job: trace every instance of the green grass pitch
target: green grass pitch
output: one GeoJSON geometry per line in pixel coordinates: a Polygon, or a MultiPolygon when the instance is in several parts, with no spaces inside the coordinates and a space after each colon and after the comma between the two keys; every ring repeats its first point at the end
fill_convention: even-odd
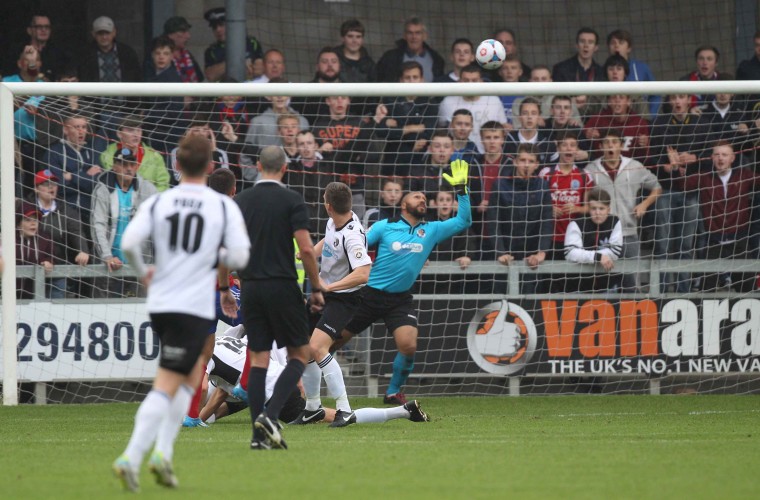
{"type": "MultiPolygon", "coordinates": [[[[428,398],[421,402],[434,420],[427,424],[400,420],[378,425],[355,425],[341,430],[315,425],[283,430],[290,450],[249,451],[250,427],[247,413],[238,414],[204,429],[183,429],[178,440],[174,461],[181,488],[174,492],[157,487],[144,465],[142,475],[142,498],[212,499],[221,498],[538,498],[760,498],[760,407],[757,396],[572,396],[568,397],[536,397],[428,398]]],[[[60,498],[92,499],[125,497],[109,466],[127,443],[137,405],[131,404],[0,407],[0,499],[60,498]]],[[[354,398],[353,407],[377,405],[379,401],[354,398]]]]}

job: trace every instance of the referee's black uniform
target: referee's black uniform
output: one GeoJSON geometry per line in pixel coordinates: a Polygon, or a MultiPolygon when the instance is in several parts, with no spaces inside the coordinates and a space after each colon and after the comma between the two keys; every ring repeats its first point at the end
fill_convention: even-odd
{"type": "Polygon", "coordinates": [[[301,229],[309,230],[309,210],[302,197],[279,182],[271,180],[257,181],[254,186],[241,192],[235,199],[241,210],[252,245],[248,266],[238,273],[241,279],[241,304],[244,325],[249,341],[249,349],[254,352],[271,351],[273,339],[277,341],[279,347],[298,347],[309,343],[309,329],[302,291],[299,286],[294,256],[294,232],[301,229]]]}

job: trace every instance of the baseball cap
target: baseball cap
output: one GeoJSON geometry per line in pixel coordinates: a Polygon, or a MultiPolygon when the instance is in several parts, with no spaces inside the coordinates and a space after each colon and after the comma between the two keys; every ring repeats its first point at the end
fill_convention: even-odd
{"type": "Polygon", "coordinates": [[[138,161],[132,150],[125,147],[118,150],[117,151],[114,156],[114,161],[135,163],[138,161]]]}
{"type": "Polygon", "coordinates": [[[39,209],[34,205],[27,203],[22,203],[20,212],[23,217],[32,218],[37,218],[37,219],[41,218],[41,213],[39,209]]]}
{"type": "Polygon", "coordinates": [[[208,22],[210,27],[214,28],[213,27],[218,24],[224,23],[226,20],[226,11],[224,7],[219,7],[208,10],[204,13],[204,17],[208,22]]]}
{"type": "Polygon", "coordinates": [[[175,16],[166,20],[164,24],[164,34],[171,34],[176,32],[187,31],[192,27],[186,19],[186,18],[179,16],[175,16]]]}
{"type": "Polygon", "coordinates": [[[34,179],[34,185],[36,186],[43,183],[50,181],[60,181],[49,169],[45,169],[37,172],[34,179]]]}
{"type": "Polygon", "coordinates": [[[105,16],[101,16],[94,20],[92,26],[95,33],[103,31],[109,32],[113,32],[115,29],[115,25],[113,21],[110,17],[105,16]]]}

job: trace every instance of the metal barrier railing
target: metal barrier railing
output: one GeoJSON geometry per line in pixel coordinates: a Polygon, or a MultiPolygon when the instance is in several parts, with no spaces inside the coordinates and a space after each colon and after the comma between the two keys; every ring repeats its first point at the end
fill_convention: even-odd
{"type": "MultiPolygon", "coordinates": [[[[503,298],[528,298],[545,297],[550,294],[525,295],[520,293],[520,276],[525,275],[589,275],[602,276],[606,273],[598,265],[550,261],[542,263],[537,269],[530,269],[525,263],[519,262],[506,266],[493,262],[482,262],[474,261],[463,271],[456,262],[430,262],[421,272],[422,276],[439,275],[459,276],[461,279],[476,278],[481,275],[494,276],[506,276],[507,288],[506,294],[490,294],[494,297],[503,298]]],[[[696,276],[705,273],[760,273],[760,260],[752,259],[704,259],[684,261],[672,260],[618,260],[612,272],[616,274],[639,274],[648,276],[648,284],[641,291],[629,293],[615,293],[614,297],[633,298],[648,297],[652,298],[672,296],[676,294],[661,292],[660,279],[662,273],[690,273],[696,276]]],[[[135,278],[134,270],[127,266],[117,271],[105,272],[102,263],[87,266],[67,265],[57,265],[49,274],[40,266],[17,266],[17,278],[35,278],[35,300],[45,300],[45,280],[55,278],[100,278],[104,277],[135,278]]],[[[679,295],[697,296],[706,295],[713,297],[735,295],[737,292],[710,292],[702,291],[679,295]]],[[[604,296],[604,291],[593,293],[573,293],[561,294],[566,298],[586,298],[604,296]]],[[[421,299],[432,298],[447,294],[436,293],[435,295],[416,295],[421,299]]],[[[479,298],[489,298],[489,294],[477,294],[479,298]]],[[[760,295],[760,291],[752,291],[751,295],[760,295]]],[[[465,294],[452,294],[461,297],[465,294]]]]}

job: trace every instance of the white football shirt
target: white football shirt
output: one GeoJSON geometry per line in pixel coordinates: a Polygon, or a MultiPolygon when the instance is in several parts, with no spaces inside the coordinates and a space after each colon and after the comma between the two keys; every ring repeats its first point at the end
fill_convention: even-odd
{"type": "MultiPolygon", "coordinates": [[[[207,365],[206,372],[209,376],[209,380],[212,384],[230,394],[235,385],[240,382],[240,377],[244,367],[247,345],[247,337],[240,338],[229,336],[223,336],[216,339],[212,358],[207,365]]],[[[270,355],[270,360],[266,378],[266,399],[271,398],[277,379],[286,366],[286,348],[278,349],[274,343],[270,355]]]]}
{"type": "MultiPolygon", "coordinates": [[[[329,284],[335,283],[349,274],[355,269],[372,263],[367,251],[367,245],[365,232],[357,216],[352,211],[352,219],[341,228],[336,228],[334,220],[330,218],[327,223],[321,257],[320,278],[329,284]]],[[[334,293],[347,293],[355,291],[365,286],[360,285],[349,289],[337,291],[334,293]]]]}
{"type": "Polygon", "coordinates": [[[203,185],[185,183],[150,198],[142,204],[126,229],[122,243],[124,247],[151,238],[155,254],[155,272],[147,294],[146,307],[150,313],[183,313],[210,319],[215,319],[215,290],[217,275],[216,270],[222,246],[231,253],[250,248],[250,241],[240,210],[230,197],[218,193],[203,185]]]}

